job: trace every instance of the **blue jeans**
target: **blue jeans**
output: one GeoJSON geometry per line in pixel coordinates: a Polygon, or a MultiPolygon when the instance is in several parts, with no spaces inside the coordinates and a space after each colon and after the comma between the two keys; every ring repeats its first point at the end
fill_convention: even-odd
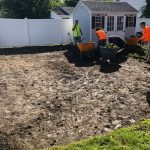
{"type": "Polygon", "coordinates": [[[77,37],[74,37],[75,46],[77,46],[77,43],[81,43],[81,36],[77,37]]]}

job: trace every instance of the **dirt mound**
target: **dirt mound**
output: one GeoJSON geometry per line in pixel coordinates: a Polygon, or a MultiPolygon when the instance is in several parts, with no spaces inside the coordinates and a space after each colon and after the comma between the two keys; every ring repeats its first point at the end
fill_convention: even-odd
{"type": "Polygon", "coordinates": [[[88,137],[89,136],[98,135],[130,124],[139,121],[140,119],[150,117],[149,97],[150,89],[150,66],[146,64],[137,61],[133,59],[129,59],[118,66],[102,65],[92,63],[88,66],[76,67],[74,63],[69,63],[63,52],[52,52],[54,53],[17,55],[11,56],[0,56],[0,111],[0,149],[6,150],[11,149],[17,150],[21,149],[27,150],[39,148],[44,148],[49,146],[65,144],[88,137]]]}

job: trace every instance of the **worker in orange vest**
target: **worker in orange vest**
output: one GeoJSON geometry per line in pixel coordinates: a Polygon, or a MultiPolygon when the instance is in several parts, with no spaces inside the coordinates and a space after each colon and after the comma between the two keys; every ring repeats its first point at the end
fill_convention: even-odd
{"type": "Polygon", "coordinates": [[[100,46],[105,46],[106,45],[107,37],[107,36],[104,30],[100,28],[96,28],[96,32],[95,32],[98,38],[98,48],[101,59],[101,60],[105,62],[105,60],[106,62],[108,58],[108,54],[107,56],[102,53],[100,46]]]}
{"type": "Polygon", "coordinates": [[[96,28],[96,34],[98,38],[98,46],[105,46],[106,45],[107,37],[107,36],[104,30],[100,28],[96,28]]]}
{"type": "Polygon", "coordinates": [[[143,35],[141,39],[139,39],[143,42],[141,43],[146,43],[144,42],[148,43],[148,54],[147,63],[150,63],[150,26],[146,26],[146,23],[145,22],[141,22],[140,25],[140,26],[143,30],[143,35]]]}

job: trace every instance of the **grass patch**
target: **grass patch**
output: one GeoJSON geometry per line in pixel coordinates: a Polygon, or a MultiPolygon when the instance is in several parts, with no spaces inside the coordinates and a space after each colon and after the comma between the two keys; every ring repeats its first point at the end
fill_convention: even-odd
{"type": "Polygon", "coordinates": [[[150,150],[150,119],[146,120],[145,120],[138,124],[127,128],[124,128],[114,131],[113,132],[103,136],[99,136],[85,140],[71,144],[68,145],[63,147],[56,147],[44,149],[45,150],[150,150]]]}

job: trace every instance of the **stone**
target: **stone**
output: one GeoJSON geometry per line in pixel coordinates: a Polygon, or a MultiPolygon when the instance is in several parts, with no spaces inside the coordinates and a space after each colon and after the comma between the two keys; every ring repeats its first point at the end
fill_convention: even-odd
{"type": "Polygon", "coordinates": [[[113,125],[117,125],[122,121],[120,120],[115,120],[113,121],[112,122],[113,125]]]}
{"type": "Polygon", "coordinates": [[[133,123],[137,122],[133,119],[130,119],[129,122],[133,124],[133,123]]]}
{"type": "Polygon", "coordinates": [[[117,129],[121,128],[122,126],[123,125],[120,124],[116,125],[114,129],[116,130],[117,129]]]}
{"type": "Polygon", "coordinates": [[[107,123],[103,125],[105,126],[103,127],[109,128],[112,126],[108,123],[107,123]]]}
{"type": "Polygon", "coordinates": [[[111,129],[109,128],[104,128],[104,131],[107,132],[111,132],[111,129]]]}

